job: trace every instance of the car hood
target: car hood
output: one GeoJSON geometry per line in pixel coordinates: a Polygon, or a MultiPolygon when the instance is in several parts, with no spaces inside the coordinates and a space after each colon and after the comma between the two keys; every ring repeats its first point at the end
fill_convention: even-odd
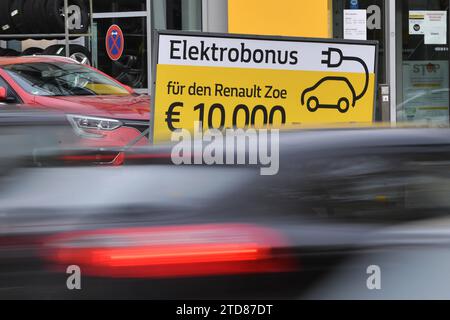
{"type": "Polygon", "coordinates": [[[71,113],[112,118],[117,119],[138,120],[149,121],[150,117],[150,97],[145,95],[137,96],[133,96],[80,96],[36,97],[36,103],[52,109],[61,111],[67,113],[71,113]]]}

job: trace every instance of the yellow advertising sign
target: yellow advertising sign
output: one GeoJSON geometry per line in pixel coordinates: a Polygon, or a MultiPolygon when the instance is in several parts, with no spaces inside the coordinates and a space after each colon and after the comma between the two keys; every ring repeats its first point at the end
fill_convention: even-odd
{"type": "Polygon", "coordinates": [[[165,33],[158,33],[156,76],[153,104],[153,142],[169,141],[172,133],[179,129],[193,130],[196,121],[202,122],[204,130],[212,129],[278,126],[288,125],[357,122],[373,122],[376,79],[375,75],[377,50],[377,44],[373,42],[339,42],[328,40],[285,38],[253,37],[234,35],[221,35],[190,33],[165,33]]]}

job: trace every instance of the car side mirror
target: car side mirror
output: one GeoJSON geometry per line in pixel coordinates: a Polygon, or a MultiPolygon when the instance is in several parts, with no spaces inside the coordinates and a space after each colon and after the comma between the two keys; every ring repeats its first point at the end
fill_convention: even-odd
{"type": "Polygon", "coordinates": [[[0,101],[6,101],[8,97],[7,93],[7,89],[4,87],[0,87],[0,101]]]}

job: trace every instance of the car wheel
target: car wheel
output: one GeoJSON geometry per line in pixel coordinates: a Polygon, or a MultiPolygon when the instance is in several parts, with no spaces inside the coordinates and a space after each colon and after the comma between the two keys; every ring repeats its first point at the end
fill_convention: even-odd
{"type": "Polygon", "coordinates": [[[7,48],[7,49],[0,48],[0,56],[7,56],[11,57],[15,56],[19,56],[21,54],[17,51],[12,49],[7,48]]]}
{"type": "MultiPolygon", "coordinates": [[[[91,55],[90,51],[86,48],[80,45],[70,45],[70,58],[71,58],[82,64],[89,65],[91,65],[91,55]]],[[[65,45],[53,45],[44,50],[43,54],[46,55],[51,55],[66,56],[66,49],[65,45]]]]}
{"type": "Polygon", "coordinates": [[[144,78],[143,72],[139,66],[138,61],[138,57],[133,55],[125,55],[117,61],[113,61],[113,67],[114,65],[112,76],[117,80],[122,83],[134,88],[138,88],[143,86],[144,78]]]}
{"type": "Polygon", "coordinates": [[[52,24],[49,20],[49,15],[47,9],[47,4],[49,0],[41,0],[40,2],[38,1],[34,1],[33,11],[35,16],[38,15],[41,17],[46,17],[46,19],[40,19],[37,22],[39,28],[39,32],[45,34],[54,33],[55,30],[52,30],[52,24]]]}
{"type": "Polygon", "coordinates": [[[41,1],[29,0],[22,0],[23,2],[23,9],[22,22],[27,33],[31,34],[42,33],[40,29],[40,21],[44,21],[47,19],[36,19],[36,14],[33,9],[35,4],[40,2],[41,1]]]}
{"type": "Polygon", "coordinates": [[[8,0],[7,1],[3,0],[4,1],[0,1],[0,34],[13,34],[16,32],[14,28],[10,13],[10,1],[8,0]]]}
{"type": "Polygon", "coordinates": [[[316,112],[318,110],[319,106],[319,101],[317,97],[310,97],[307,102],[307,109],[311,112],[316,112]]]}
{"type": "Polygon", "coordinates": [[[16,30],[16,32],[25,34],[27,33],[26,26],[24,22],[26,21],[24,11],[24,7],[26,0],[11,0],[9,10],[14,27],[16,30]]]}
{"type": "Polygon", "coordinates": [[[29,56],[42,54],[44,51],[45,50],[37,47],[32,47],[25,49],[21,54],[21,56],[29,56]]]}
{"type": "Polygon", "coordinates": [[[339,111],[342,113],[346,113],[349,110],[350,104],[347,98],[341,98],[339,101],[337,106],[339,111]]]}
{"type": "Polygon", "coordinates": [[[24,13],[23,17],[25,21],[23,22],[28,33],[32,34],[36,34],[40,33],[44,34],[51,33],[51,29],[52,23],[48,21],[48,14],[46,8],[47,0],[38,0],[40,1],[32,0],[24,0],[25,2],[23,7],[24,13]]]}

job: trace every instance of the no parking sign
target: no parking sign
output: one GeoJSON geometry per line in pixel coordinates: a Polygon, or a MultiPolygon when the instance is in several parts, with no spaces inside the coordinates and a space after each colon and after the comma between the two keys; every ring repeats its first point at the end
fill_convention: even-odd
{"type": "Polygon", "coordinates": [[[116,61],[120,59],[123,53],[125,44],[125,41],[123,33],[121,29],[118,25],[113,25],[108,29],[106,37],[106,50],[108,55],[111,60],[116,61]]]}

